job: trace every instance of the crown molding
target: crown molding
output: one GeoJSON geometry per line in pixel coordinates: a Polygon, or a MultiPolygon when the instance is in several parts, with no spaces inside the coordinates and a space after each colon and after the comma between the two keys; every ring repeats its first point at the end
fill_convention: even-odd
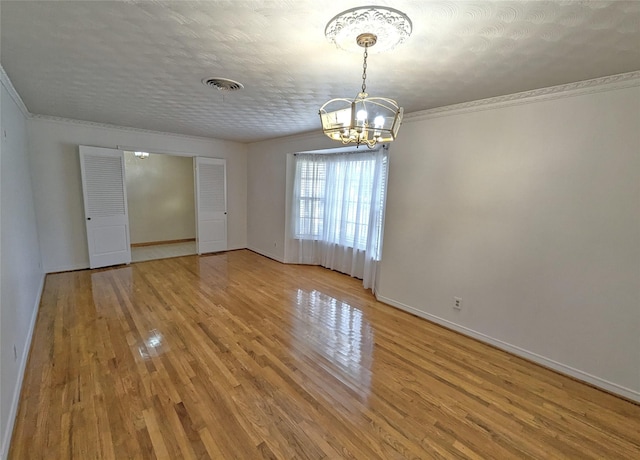
{"type": "Polygon", "coordinates": [[[16,90],[7,74],[0,63],[0,81],[7,91],[13,100],[17,105],[23,114],[26,118],[30,118],[31,115],[19,94],[16,90]]]}
{"type": "Polygon", "coordinates": [[[73,119],[47,115],[35,114],[31,114],[30,119],[35,120],[39,120],[57,123],[92,127],[104,129],[108,129],[147,134],[158,135],[164,135],[181,138],[209,142],[213,141],[222,142],[226,142],[234,144],[241,144],[243,143],[234,141],[209,137],[182,134],[178,133],[160,131],[138,128],[122,126],[112,124],[73,119]]]}
{"type": "MultiPolygon", "coordinates": [[[[405,114],[404,121],[408,123],[427,119],[494,109],[582,95],[633,87],[640,86],[640,71],[631,72],[543,88],[446,106],[405,114]]],[[[206,137],[136,128],[46,115],[34,114],[30,113],[1,65],[0,66],[0,79],[2,84],[16,103],[26,118],[30,119],[72,124],[156,135],[166,135],[188,139],[204,141],[214,141],[249,145],[262,142],[279,141],[286,141],[293,142],[305,139],[319,139],[323,137],[318,131],[310,131],[297,134],[250,142],[242,142],[206,137]]]]}
{"type": "Polygon", "coordinates": [[[501,108],[563,98],[633,87],[640,86],[640,70],[626,73],[592,79],[506,95],[435,108],[406,114],[404,118],[404,122],[413,122],[433,118],[501,108]]]}

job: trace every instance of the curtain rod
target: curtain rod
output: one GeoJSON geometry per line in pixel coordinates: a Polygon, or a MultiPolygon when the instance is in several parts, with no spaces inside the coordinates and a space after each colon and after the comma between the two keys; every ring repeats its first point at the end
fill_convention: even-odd
{"type": "Polygon", "coordinates": [[[372,149],[368,149],[363,151],[355,150],[350,150],[337,152],[325,151],[320,151],[298,152],[292,154],[295,156],[305,154],[311,155],[315,154],[316,155],[345,155],[359,153],[374,152],[379,150],[383,150],[388,151],[389,149],[389,144],[382,144],[382,146],[378,148],[372,149]]]}

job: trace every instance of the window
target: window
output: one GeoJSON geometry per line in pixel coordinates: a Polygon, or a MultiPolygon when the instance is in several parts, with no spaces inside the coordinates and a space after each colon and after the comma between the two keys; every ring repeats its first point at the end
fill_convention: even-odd
{"type": "Polygon", "coordinates": [[[299,205],[299,217],[296,222],[295,238],[306,239],[319,239],[322,234],[323,217],[326,182],[326,164],[323,162],[317,162],[312,160],[300,159],[297,164],[296,174],[299,179],[299,184],[297,188],[297,192],[299,205]]]}
{"type": "Polygon", "coordinates": [[[371,246],[375,249],[375,259],[379,260],[380,253],[387,170],[387,153],[382,151],[360,153],[338,154],[296,154],[296,174],[294,186],[294,234],[296,239],[316,240],[365,251],[371,246]]]}

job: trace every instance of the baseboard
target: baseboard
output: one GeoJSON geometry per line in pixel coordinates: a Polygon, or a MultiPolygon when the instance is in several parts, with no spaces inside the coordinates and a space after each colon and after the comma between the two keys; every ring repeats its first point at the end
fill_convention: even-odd
{"type": "Polygon", "coordinates": [[[245,249],[247,249],[258,254],[266,257],[281,263],[285,263],[283,258],[281,258],[270,253],[266,251],[261,250],[254,247],[249,246],[245,249]]]}
{"type": "Polygon", "coordinates": [[[195,242],[197,240],[194,238],[186,238],[188,239],[165,240],[161,241],[157,241],[137,243],[133,243],[129,246],[133,247],[131,248],[142,247],[159,245],[174,244],[191,242],[195,242]]]}
{"type": "Polygon", "coordinates": [[[42,274],[38,289],[34,307],[24,348],[22,351],[18,373],[17,385],[15,387],[7,424],[2,440],[2,449],[0,455],[0,460],[8,458],[8,453],[13,431],[15,424],[24,376],[31,346],[33,335],[38,314],[46,275],[42,274]]]}
{"type": "Polygon", "coordinates": [[[630,389],[553,360],[535,353],[492,337],[431,314],[427,313],[405,304],[383,296],[376,295],[377,300],[384,303],[408,312],[422,318],[490,345],[536,363],[560,373],[584,382],[606,391],[623,397],[636,402],[640,403],[640,392],[630,389]]]}
{"type": "Polygon", "coordinates": [[[66,266],[62,266],[47,268],[45,270],[46,274],[51,274],[67,272],[81,270],[89,269],[89,265],[88,260],[86,263],[70,265],[66,266]]]}

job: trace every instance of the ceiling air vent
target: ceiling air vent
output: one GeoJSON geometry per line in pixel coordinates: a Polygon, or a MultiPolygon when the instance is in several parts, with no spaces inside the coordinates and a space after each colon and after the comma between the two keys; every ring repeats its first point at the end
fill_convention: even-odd
{"type": "Polygon", "coordinates": [[[215,88],[220,91],[236,91],[244,88],[244,85],[236,81],[224,78],[206,78],[202,80],[203,84],[210,87],[215,88]]]}

